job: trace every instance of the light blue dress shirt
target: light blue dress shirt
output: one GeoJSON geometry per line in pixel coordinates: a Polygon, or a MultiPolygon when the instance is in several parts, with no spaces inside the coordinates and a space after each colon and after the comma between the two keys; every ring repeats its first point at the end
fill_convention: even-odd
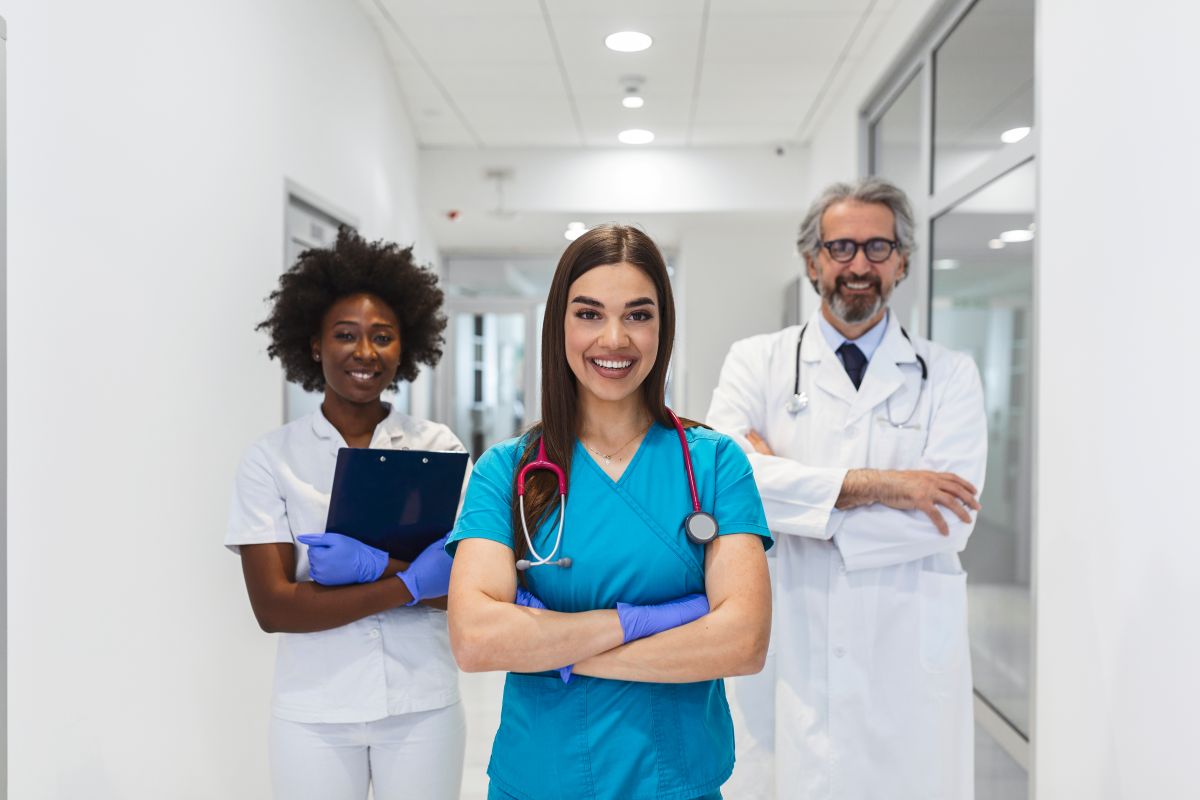
{"type": "Polygon", "coordinates": [[[836,353],[843,343],[848,342],[857,346],[869,363],[874,353],[882,341],[887,329],[890,314],[889,310],[880,321],[857,339],[849,340],[833,327],[826,319],[823,312],[818,315],[819,325],[822,334],[832,350],[836,353]]]}

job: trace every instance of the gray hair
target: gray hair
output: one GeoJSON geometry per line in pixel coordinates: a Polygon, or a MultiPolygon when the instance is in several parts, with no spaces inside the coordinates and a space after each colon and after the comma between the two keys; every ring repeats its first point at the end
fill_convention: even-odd
{"type": "Polygon", "coordinates": [[[906,195],[899,187],[884,179],[876,177],[866,177],[853,184],[841,182],[828,186],[809,208],[801,224],[797,246],[801,255],[816,258],[819,254],[822,242],[820,227],[822,216],[833,204],[846,201],[856,201],[864,203],[877,203],[885,205],[893,212],[895,236],[900,254],[908,259],[916,248],[912,210],[906,195]]]}

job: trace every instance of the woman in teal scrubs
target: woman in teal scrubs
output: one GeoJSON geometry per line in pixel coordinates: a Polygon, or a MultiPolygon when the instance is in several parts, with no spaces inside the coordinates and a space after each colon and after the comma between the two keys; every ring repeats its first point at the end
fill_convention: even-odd
{"type": "Polygon", "coordinates": [[[446,547],[455,557],[449,597],[450,643],[464,671],[508,670],[501,719],[488,769],[491,799],[605,798],[674,800],[717,797],[734,764],[732,726],[721,678],[761,670],[770,632],[770,594],[764,550],[772,544],[749,463],[732,439],[689,422],[685,434],[701,506],[719,521],[720,535],[704,546],[686,537],[682,522],[693,509],[680,440],[663,400],[674,331],[674,306],[665,265],[657,248],[643,232],[625,226],[601,226],[572,242],[559,262],[547,301],[542,344],[542,420],[525,435],[488,449],[475,467],[459,519],[446,547]],[[559,485],[552,471],[540,470],[527,474],[522,516],[516,486],[519,469],[537,457],[539,445],[567,475],[565,513],[561,521],[559,485]],[[523,572],[516,568],[521,558],[535,563],[523,572]]]}

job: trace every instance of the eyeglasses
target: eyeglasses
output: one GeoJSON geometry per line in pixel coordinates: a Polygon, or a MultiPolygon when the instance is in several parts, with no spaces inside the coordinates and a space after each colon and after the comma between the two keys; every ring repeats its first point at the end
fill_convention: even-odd
{"type": "Polygon", "coordinates": [[[859,249],[862,249],[868,261],[875,263],[881,263],[887,260],[898,247],[898,241],[877,237],[861,242],[850,239],[839,239],[826,242],[822,242],[820,246],[826,249],[833,260],[840,263],[849,263],[854,259],[859,249]]]}

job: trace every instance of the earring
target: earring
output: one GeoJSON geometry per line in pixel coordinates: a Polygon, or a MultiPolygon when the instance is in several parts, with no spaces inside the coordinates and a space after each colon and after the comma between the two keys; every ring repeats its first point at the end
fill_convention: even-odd
{"type": "Polygon", "coordinates": [[[321,358],[319,353],[313,353],[313,359],[318,362],[322,359],[321,358]]]}

